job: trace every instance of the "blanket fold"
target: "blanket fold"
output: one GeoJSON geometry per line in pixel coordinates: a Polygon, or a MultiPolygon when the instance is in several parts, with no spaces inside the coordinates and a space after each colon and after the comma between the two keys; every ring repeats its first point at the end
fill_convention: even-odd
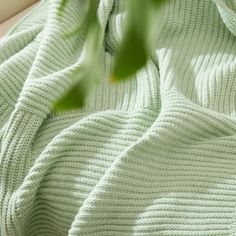
{"type": "Polygon", "coordinates": [[[0,42],[0,231],[1,236],[74,235],[102,236],[107,235],[178,235],[183,236],[200,235],[236,235],[235,220],[236,180],[236,43],[234,24],[235,20],[234,5],[227,0],[180,0],[166,1],[161,12],[160,20],[157,24],[159,36],[153,58],[130,80],[120,83],[110,83],[109,78],[113,60],[113,56],[122,37],[122,30],[126,17],[126,7],[125,0],[99,0],[98,17],[104,34],[103,65],[103,73],[102,80],[89,95],[87,102],[83,108],[79,110],[57,113],[52,110],[54,102],[73,84],[69,76],[82,64],[85,36],[85,27],[71,37],[66,39],[65,34],[73,29],[84,19],[85,11],[85,0],[70,0],[62,13],[58,14],[62,2],[58,0],[43,0],[41,4],[15,26],[0,42]]]}

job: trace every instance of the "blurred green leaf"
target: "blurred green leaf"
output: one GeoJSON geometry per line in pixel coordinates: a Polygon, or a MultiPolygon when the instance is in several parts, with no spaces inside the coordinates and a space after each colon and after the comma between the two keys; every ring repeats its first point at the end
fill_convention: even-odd
{"type": "Polygon", "coordinates": [[[112,79],[116,81],[117,80],[123,80],[128,78],[144,66],[149,58],[153,44],[154,40],[154,32],[153,28],[156,27],[157,13],[156,11],[163,2],[165,0],[129,0],[128,5],[128,11],[126,27],[124,32],[123,39],[116,55],[112,75],[112,79]]]}
{"type": "Polygon", "coordinates": [[[145,20],[145,14],[147,1],[139,0],[129,0],[128,4],[128,8],[127,23],[124,33],[123,39],[120,48],[119,48],[116,56],[115,61],[113,72],[113,80],[121,80],[130,76],[140,68],[146,64],[148,54],[144,35],[146,31],[142,32],[143,27],[142,26],[146,27],[145,20]],[[143,18],[144,15],[144,20],[143,18]]]}
{"type": "Polygon", "coordinates": [[[97,19],[97,15],[98,0],[90,0],[89,10],[87,14],[88,26],[84,47],[84,51],[82,52],[85,56],[83,61],[81,64],[74,72],[71,76],[71,79],[74,81],[72,86],[63,97],[57,101],[54,107],[55,111],[62,111],[72,109],[77,109],[83,107],[87,97],[92,88],[101,77],[102,69],[102,59],[103,41],[103,37],[100,26],[97,19]]]}
{"type": "Polygon", "coordinates": [[[62,0],[59,10],[59,12],[62,12],[64,9],[66,5],[69,0],[62,0]]]}
{"type": "Polygon", "coordinates": [[[127,33],[121,48],[118,55],[117,54],[116,60],[115,67],[114,65],[113,79],[116,80],[124,79],[131,75],[143,66],[145,65],[148,57],[148,51],[145,44],[144,38],[136,31],[134,27],[131,27],[128,33],[127,33]]]}
{"type": "Polygon", "coordinates": [[[76,70],[71,78],[74,80],[76,79],[76,81],[72,87],[67,91],[67,93],[56,102],[54,108],[57,111],[61,111],[79,108],[83,107],[85,102],[85,95],[86,87],[85,89],[86,84],[85,84],[83,79],[82,78],[80,68],[77,70],[76,70]]]}
{"type": "Polygon", "coordinates": [[[87,16],[89,23],[89,25],[98,23],[97,20],[97,12],[99,1],[97,0],[89,0],[91,1],[86,0],[89,2],[89,8],[87,16]]]}
{"type": "MultiPolygon", "coordinates": [[[[116,81],[128,78],[144,66],[151,55],[152,48],[155,44],[156,37],[157,11],[165,0],[129,0],[126,22],[123,38],[120,47],[118,48],[112,73],[112,78],[116,81]]],[[[85,28],[85,32],[86,38],[83,53],[85,56],[83,61],[79,67],[75,71],[72,75],[73,85],[67,92],[55,105],[55,110],[59,111],[79,108],[83,106],[88,94],[96,82],[100,80],[102,75],[102,67],[103,37],[104,37],[97,19],[98,0],[86,0],[87,8],[84,20],[73,30],[65,36],[69,37],[73,36],[80,32],[81,28],[85,28]]],[[[62,0],[60,11],[63,11],[69,0],[62,0]]]]}
{"type": "Polygon", "coordinates": [[[165,0],[150,0],[156,7],[160,7],[160,5],[164,3],[165,0]]]}

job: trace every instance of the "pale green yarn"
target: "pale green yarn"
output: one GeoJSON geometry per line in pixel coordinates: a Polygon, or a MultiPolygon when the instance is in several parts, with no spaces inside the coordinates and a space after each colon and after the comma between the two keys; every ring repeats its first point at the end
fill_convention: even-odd
{"type": "Polygon", "coordinates": [[[57,114],[52,111],[53,104],[71,84],[70,75],[80,64],[83,59],[84,36],[83,30],[72,38],[65,40],[64,34],[82,20],[84,13],[84,0],[69,0],[63,14],[59,15],[60,0],[46,0],[11,30],[0,42],[0,218],[1,236],[50,236],[77,235],[82,236],[179,235],[183,236],[236,235],[235,211],[236,189],[236,71],[235,5],[230,0],[169,0],[161,12],[161,21],[156,23],[159,30],[157,47],[152,59],[134,78],[123,83],[113,84],[108,80],[114,53],[121,40],[121,27],[125,20],[125,0],[100,0],[98,13],[99,19],[105,33],[103,66],[104,72],[101,83],[92,91],[86,105],[82,110],[57,114]]]}

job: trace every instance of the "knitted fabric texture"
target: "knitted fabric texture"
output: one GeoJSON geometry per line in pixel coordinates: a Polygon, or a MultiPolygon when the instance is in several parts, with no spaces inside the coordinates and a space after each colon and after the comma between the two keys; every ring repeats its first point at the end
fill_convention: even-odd
{"type": "Polygon", "coordinates": [[[183,236],[236,235],[236,51],[236,3],[232,0],[169,0],[162,8],[157,26],[159,35],[153,57],[132,79],[121,83],[111,84],[109,78],[114,54],[122,38],[122,28],[125,23],[125,0],[99,0],[98,17],[104,34],[103,76],[100,84],[90,93],[84,109],[61,113],[53,112],[53,104],[72,84],[70,75],[82,64],[85,34],[83,29],[71,38],[65,38],[65,33],[73,29],[83,20],[85,12],[85,0],[69,0],[62,14],[58,14],[61,4],[60,0],[43,0],[41,4],[15,26],[0,42],[0,226],[1,236],[84,236],[179,235],[183,236]]]}

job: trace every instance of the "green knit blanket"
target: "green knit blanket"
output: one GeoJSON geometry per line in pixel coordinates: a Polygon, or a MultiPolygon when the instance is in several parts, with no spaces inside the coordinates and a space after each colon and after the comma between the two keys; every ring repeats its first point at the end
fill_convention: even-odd
{"type": "Polygon", "coordinates": [[[232,0],[170,0],[164,6],[161,12],[161,19],[157,24],[159,36],[153,58],[136,74],[135,78],[121,83],[111,83],[109,77],[115,52],[120,42],[122,34],[122,27],[125,23],[125,0],[100,0],[98,11],[99,21],[104,30],[104,55],[102,80],[89,95],[86,105],[81,109],[59,113],[53,111],[53,104],[72,84],[70,76],[79,66],[83,57],[84,38],[83,31],[65,40],[65,33],[72,29],[84,18],[84,0],[70,0],[64,9],[63,14],[58,14],[61,5],[61,0],[43,0],[41,4],[15,26],[0,42],[0,226],[1,236],[122,236],[179,235],[183,236],[236,235],[236,31],[236,3],[232,0]]]}

